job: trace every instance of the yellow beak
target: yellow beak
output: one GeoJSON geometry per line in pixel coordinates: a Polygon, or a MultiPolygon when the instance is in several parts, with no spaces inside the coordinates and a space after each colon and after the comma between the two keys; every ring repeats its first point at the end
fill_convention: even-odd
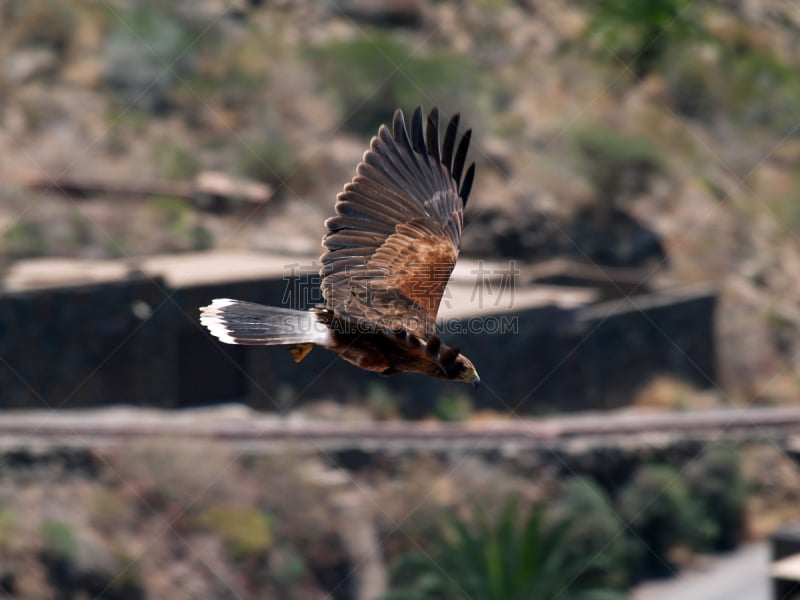
{"type": "Polygon", "coordinates": [[[473,370],[472,375],[472,376],[469,380],[475,390],[478,388],[480,384],[480,378],[477,372],[478,371],[473,370]]]}

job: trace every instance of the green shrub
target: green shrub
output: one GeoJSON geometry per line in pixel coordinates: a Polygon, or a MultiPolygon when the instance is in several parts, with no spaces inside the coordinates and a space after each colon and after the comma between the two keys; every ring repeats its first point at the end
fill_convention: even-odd
{"type": "Polygon", "coordinates": [[[403,107],[408,110],[419,104],[445,103],[451,107],[461,91],[471,89],[475,86],[475,70],[466,57],[450,53],[422,54],[420,50],[396,37],[385,33],[373,32],[353,40],[337,41],[311,49],[308,53],[327,85],[339,99],[347,128],[362,135],[374,135],[381,123],[390,123],[395,107],[403,107]]]}
{"type": "Polygon", "coordinates": [[[557,523],[569,525],[566,531],[566,553],[569,561],[580,561],[586,556],[594,556],[595,560],[588,565],[585,573],[578,578],[602,582],[612,587],[620,588],[628,582],[629,576],[626,559],[630,548],[624,525],[614,509],[607,494],[599,485],[589,478],[577,475],[568,481],[554,506],[555,519],[557,523]]]}
{"type": "Polygon", "coordinates": [[[674,551],[681,546],[690,549],[703,548],[713,533],[703,515],[701,506],[692,499],[688,488],[677,470],[667,465],[656,464],[642,466],[620,493],[618,509],[620,516],[628,525],[633,534],[632,563],[636,570],[636,576],[643,578],[670,574],[675,570],[674,551]]]}
{"type": "MultiPolygon", "coordinates": [[[[153,510],[179,514],[190,517],[210,505],[224,505],[235,495],[241,496],[241,474],[238,460],[227,447],[210,447],[206,444],[163,438],[156,438],[133,444],[114,458],[116,472],[127,488],[133,491],[135,500],[143,504],[149,511],[153,510]]],[[[183,524],[180,520],[177,525],[183,524]]]]}
{"type": "Polygon", "coordinates": [[[588,566],[596,560],[595,554],[576,553],[571,547],[568,533],[571,523],[562,523],[555,527],[546,525],[544,504],[533,504],[527,514],[521,513],[518,502],[510,500],[496,521],[491,523],[476,505],[474,518],[471,522],[454,516],[447,521],[448,526],[436,542],[431,554],[423,553],[409,555],[402,560],[398,572],[407,575],[408,586],[386,597],[392,599],[411,598],[418,600],[429,598],[446,599],[479,598],[483,600],[536,600],[613,599],[625,598],[625,594],[612,591],[592,579],[588,566]]]}
{"type": "Polygon", "coordinates": [[[261,556],[269,550],[273,542],[272,530],[269,519],[264,513],[254,508],[237,506],[218,505],[207,508],[197,517],[197,525],[202,528],[213,532],[221,537],[227,550],[233,557],[238,559],[261,556]]]}
{"type": "Polygon", "coordinates": [[[673,53],[669,62],[665,67],[670,103],[681,113],[693,118],[718,121],[724,117],[740,125],[750,127],[763,127],[776,132],[780,135],[791,135],[796,124],[792,117],[800,111],[800,78],[797,64],[793,64],[768,51],[752,49],[741,50],[728,47],[720,43],[716,52],[701,57],[697,57],[697,49],[689,47],[673,53]]]}
{"type": "Polygon", "coordinates": [[[43,546],[43,552],[52,558],[65,561],[72,561],[76,558],[78,550],[78,545],[76,536],[71,526],[61,521],[55,520],[48,520],[43,523],[41,531],[43,546]]]}
{"type": "Polygon", "coordinates": [[[188,200],[181,198],[165,196],[151,198],[150,205],[157,211],[160,220],[170,234],[174,250],[190,250],[195,251],[206,250],[213,247],[214,240],[212,232],[199,221],[199,216],[195,214],[188,200]]]}
{"type": "Polygon", "coordinates": [[[202,251],[211,249],[214,245],[214,237],[212,232],[207,227],[200,223],[195,223],[188,228],[186,235],[190,251],[202,251]]]}
{"type": "Polygon", "coordinates": [[[193,41],[189,33],[180,22],[156,9],[140,8],[120,13],[116,27],[107,37],[105,80],[120,102],[127,108],[132,108],[149,113],[160,112],[167,108],[169,95],[173,87],[191,64],[193,41]]]}
{"type": "Polygon", "coordinates": [[[724,54],[720,64],[720,71],[725,73],[726,102],[725,106],[732,116],[745,125],[765,127],[772,130],[776,130],[779,135],[788,135],[795,132],[797,121],[792,117],[800,112],[800,77],[798,73],[798,65],[788,64],[775,55],[765,52],[749,52],[745,54],[724,54]]]}
{"type": "Polygon", "coordinates": [[[157,147],[155,151],[155,158],[161,166],[162,175],[167,179],[176,180],[186,180],[194,178],[201,171],[202,165],[193,152],[177,144],[165,143],[157,147]]]}
{"type": "Polygon", "coordinates": [[[88,503],[87,510],[90,522],[97,530],[109,535],[113,532],[122,528],[129,520],[131,509],[126,499],[120,494],[104,490],[99,490],[92,497],[88,503]]]}
{"type": "Polygon", "coordinates": [[[301,178],[297,170],[297,159],[296,154],[284,136],[276,130],[271,130],[260,140],[253,143],[242,144],[239,150],[239,170],[247,177],[271,184],[279,193],[286,188],[293,192],[298,192],[302,190],[295,189],[301,178]]]}
{"type": "Polygon", "coordinates": [[[112,553],[113,567],[110,572],[110,580],[104,584],[108,590],[102,597],[123,600],[144,598],[143,585],[143,569],[141,565],[142,557],[131,553],[127,549],[113,548],[112,553]]]}
{"type": "Polygon", "coordinates": [[[468,419],[473,411],[473,403],[469,396],[456,392],[447,391],[442,393],[436,400],[433,410],[433,414],[439,419],[443,421],[462,421],[468,419]]]}
{"type": "Polygon", "coordinates": [[[710,121],[717,117],[724,104],[725,90],[727,75],[720,68],[716,61],[699,57],[696,48],[687,47],[672,53],[670,62],[664,67],[667,86],[667,98],[673,109],[680,114],[692,119],[710,121]]]}
{"type": "Polygon", "coordinates": [[[381,420],[392,420],[399,418],[399,411],[398,400],[392,392],[388,385],[380,380],[369,383],[364,401],[374,418],[381,420]]]}
{"type": "Polygon", "coordinates": [[[708,540],[711,549],[717,551],[726,551],[735,548],[743,539],[745,532],[745,514],[748,490],[741,471],[741,458],[737,450],[729,446],[715,445],[704,451],[700,457],[687,467],[684,477],[693,498],[701,504],[711,534],[708,540]]]}
{"type": "Polygon", "coordinates": [[[610,207],[617,199],[646,191],[651,177],[666,172],[666,161],[657,146],[647,139],[636,135],[623,134],[602,126],[590,126],[578,130],[574,135],[573,142],[579,156],[582,167],[591,181],[598,197],[604,206],[610,207]]]}
{"type": "Polygon", "coordinates": [[[589,32],[600,37],[606,49],[612,52],[617,59],[632,67],[637,76],[642,76],[656,68],[670,48],[679,44],[683,45],[689,40],[697,40],[707,37],[699,11],[691,0],[592,0],[588,4],[591,15],[589,32]]]}
{"type": "Polygon", "coordinates": [[[179,234],[183,231],[186,222],[192,211],[189,201],[183,198],[179,198],[170,196],[157,196],[150,199],[149,204],[156,209],[163,224],[168,227],[169,231],[173,234],[179,234]]]}
{"type": "Polygon", "coordinates": [[[93,239],[93,222],[82,212],[78,209],[74,209],[69,212],[70,238],[71,244],[78,248],[84,248],[89,246],[93,239]]]}
{"type": "Polygon", "coordinates": [[[17,535],[16,519],[13,509],[6,507],[0,508],[0,553],[4,553],[8,551],[12,544],[16,535],[17,535]]]}
{"type": "Polygon", "coordinates": [[[43,256],[46,252],[46,244],[45,235],[40,224],[34,221],[25,220],[21,220],[10,226],[3,234],[3,241],[7,254],[13,258],[27,258],[43,256]]]}

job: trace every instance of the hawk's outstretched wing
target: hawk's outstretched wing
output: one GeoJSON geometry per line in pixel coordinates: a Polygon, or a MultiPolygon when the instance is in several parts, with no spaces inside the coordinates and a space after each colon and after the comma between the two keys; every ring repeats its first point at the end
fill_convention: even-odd
{"type": "Polygon", "coordinates": [[[474,163],[463,173],[472,130],[467,131],[456,145],[459,114],[450,119],[440,150],[437,108],[432,109],[424,127],[422,110],[418,107],[412,115],[410,140],[402,111],[394,113],[392,132],[382,125],[357,169],[357,174],[337,198],[336,215],[325,222],[328,232],[322,242],[327,251],[321,258],[322,289],[328,307],[338,317],[368,327],[397,331],[403,329],[423,339],[428,339],[435,333],[435,320],[442,296],[459,253],[464,209],[473,183],[474,163]]]}

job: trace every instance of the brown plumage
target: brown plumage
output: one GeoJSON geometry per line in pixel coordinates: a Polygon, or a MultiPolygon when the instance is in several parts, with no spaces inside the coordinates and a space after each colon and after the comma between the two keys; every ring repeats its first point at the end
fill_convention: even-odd
{"type": "Polygon", "coordinates": [[[395,111],[391,130],[382,125],[358,167],[356,176],[337,197],[336,215],[326,220],[325,252],[321,257],[321,285],[325,304],[305,312],[219,298],[201,310],[201,320],[217,338],[227,343],[263,345],[294,344],[292,355],[299,363],[314,344],[324,346],[359,367],[386,375],[402,372],[416,372],[444,379],[468,381],[477,386],[479,379],[473,364],[454,347],[448,347],[436,336],[435,323],[441,299],[459,253],[464,211],[474,178],[474,163],[464,170],[471,132],[467,131],[457,142],[459,118],[457,114],[449,121],[441,147],[439,140],[438,110],[434,107],[425,121],[420,107],[412,115],[409,137],[402,110],[395,111]]]}

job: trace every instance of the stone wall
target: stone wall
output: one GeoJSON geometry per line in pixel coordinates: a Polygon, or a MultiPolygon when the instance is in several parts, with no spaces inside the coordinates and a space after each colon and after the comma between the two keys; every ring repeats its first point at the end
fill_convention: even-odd
{"type": "Polygon", "coordinates": [[[406,416],[420,416],[428,412],[442,395],[457,393],[473,398],[477,407],[525,413],[624,406],[638,387],[656,374],[670,374],[703,387],[713,385],[715,374],[713,338],[714,292],[703,289],[669,294],[657,293],[568,308],[541,306],[488,314],[468,314],[450,322],[449,333],[442,334],[445,341],[458,344],[477,366],[484,385],[474,393],[468,386],[411,375],[384,378],[358,370],[324,349],[315,349],[302,364],[294,364],[285,348],[242,347],[220,344],[198,324],[198,308],[216,297],[234,297],[271,304],[281,304],[288,282],[279,277],[170,288],[164,279],[150,277],[98,284],[8,293],[0,297],[0,408],[68,408],[122,403],[168,407],[195,406],[240,399],[259,409],[283,411],[314,399],[325,398],[343,402],[362,402],[365,395],[379,390],[397,397],[406,416]],[[511,330],[504,333],[495,331],[502,325],[511,330]]]}

